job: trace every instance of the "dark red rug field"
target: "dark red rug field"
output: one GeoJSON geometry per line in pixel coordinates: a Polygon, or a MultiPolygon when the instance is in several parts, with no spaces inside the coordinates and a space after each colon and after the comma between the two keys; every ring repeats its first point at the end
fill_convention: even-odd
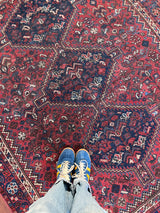
{"type": "Polygon", "coordinates": [[[160,212],[160,81],[160,1],[150,0],[80,0],[36,0],[32,1],[2,0],[0,4],[0,192],[14,212],[20,213],[26,211],[30,204],[47,192],[56,179],[56,161],[63,148],[70,146],[76,150],[83,147],[90,151],[92,162],[92,169],[90,181],[94,196],[101,206],[109,213],[156,213],[160,212]]]}

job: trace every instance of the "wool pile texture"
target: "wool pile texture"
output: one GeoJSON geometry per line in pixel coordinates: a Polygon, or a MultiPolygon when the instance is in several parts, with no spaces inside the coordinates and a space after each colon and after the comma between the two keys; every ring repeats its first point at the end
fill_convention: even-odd
{"type": "Polygon", "coordinates": [[[86,148],[90,153],[92,164],[90,183],[94,197],[103,208],[109,213],[160,213],[160,72],[160,1],[150,0],[24,0],[5,0],[0,2],[0,192],[14,213],[26,212],[29,206],[36,200],[46,194],[56,180],[56,162],[63,148],[70,146],[76,151],[80,148],[86,148]]]}

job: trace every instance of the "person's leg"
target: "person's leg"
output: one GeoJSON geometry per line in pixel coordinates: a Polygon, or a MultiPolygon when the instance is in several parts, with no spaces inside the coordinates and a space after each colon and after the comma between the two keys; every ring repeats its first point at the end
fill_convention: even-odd
{"type": "Polygon", "coordinates": [[[39,199],[35,202],[29,207],[29,211],[26,213],[68,213],[70,212],[71,204],[72,206],[73,197],[72,193],[70,189],[69,184],[62,180],[59,182],[54,184],[51,189],[47,192],[45,196],[39,199]]]}
{"type": "Polygon", "coordinates": [[[76,155],[76,161],[75,163],[76,165],[73,186],[75,190],[75,193],[71,210],[71,213],[105,213],[105,209],[104,211],[93,197],[92,198],[91,189],[89,183],[88,183],[90,175],[91,164],[91,160],[89,154],[86,150],[82,149],[78,151],[76,155]]]}
{"type": "Polygon", "coordinates": [[[73,197],[71,189],[71,171],[73,170],[74,166],[75,155],[74,151],[70,148],[65,148],[62,152],[59,157],[57,164],[57,180],[55,184],[52,187],[46,194],[46,195],[35,202],[29,207],[29,211],[26,213],[70,213],[71,205],[72,205],[73,197]]]}
{"type": "Polygon", "coordinates": [[[71,213],[105,213],[105,211],[97,202],[93,197],[91,193],[90,187],[88,183],[86,181],[82,180],[77,180],[77,183],[74,183],[75,189],[75,194],[72,206],[71,213]]]}

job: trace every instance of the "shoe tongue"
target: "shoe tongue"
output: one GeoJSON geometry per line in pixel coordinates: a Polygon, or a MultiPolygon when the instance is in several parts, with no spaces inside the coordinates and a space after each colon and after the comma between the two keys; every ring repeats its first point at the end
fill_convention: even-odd
{"type": "Polygon", "coordinates": [[[86,160],[81,160],[80,163],[82,163],[84,167],[82,168],[86,169],[88,165],[86,160]]]}
{"type": "Polygon", "coordinates": [[[68,162],[68,164],[72,164],[73,163],[69,160],[67,159],[69,158],[65,158],[64,157],[63,162],[68,162]]]}

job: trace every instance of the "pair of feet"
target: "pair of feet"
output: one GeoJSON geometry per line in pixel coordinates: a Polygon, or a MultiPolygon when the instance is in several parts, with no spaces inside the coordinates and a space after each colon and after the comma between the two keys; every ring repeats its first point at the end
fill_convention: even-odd
{"type": "Polygon", "coordinates": [[[60,155],[57,164],[57,181],[62,180],[67,181],[65,182],[71,183],[72,179],[81,178],[79,179],[84,180],[88,182],[89,180],[91,168],[91,161],[90,156],[87,150],[83,149],[78,150],[76,154],[72,148],[68,147],[63,150],[60,155]]]}

